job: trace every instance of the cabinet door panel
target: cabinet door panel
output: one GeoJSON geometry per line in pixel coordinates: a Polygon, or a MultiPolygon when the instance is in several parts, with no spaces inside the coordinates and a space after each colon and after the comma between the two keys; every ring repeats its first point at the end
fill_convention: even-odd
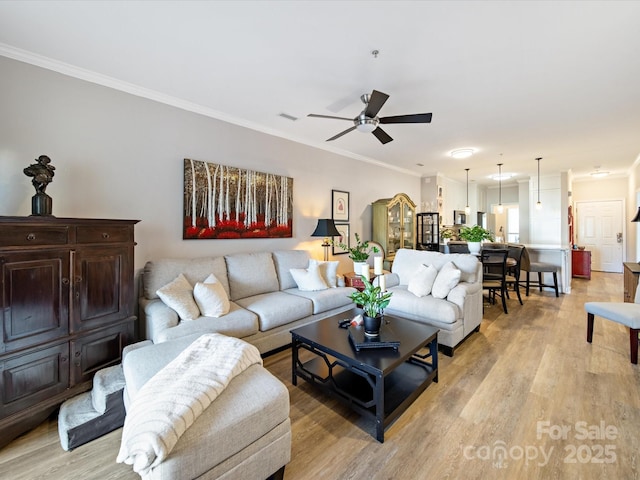
{"type": "Polygon", "coordinates": [[[44,400],[67,389],[69,385],[69,343],[65,343],[40,350],[32,350],[28,353],[23,353],[3,359],[0,363],[0,391],[1,395],[0,412],[0,418],[7,416],[44,400]]]}
{"type": "Polygon", "coordinates": [[[68,333],[69,285],[69,251],[53,251],[51,252],[19,252],[6,254],[0,258],[2,270],[2,321],[3,334],[0,352],[15,350],[62,337],[68,333]]]}
{"type": "Polygon", "coordinates": [[[110,247],[78,249],[75,253],[73,283],[74,281],[72,332],[80,331],[100,327],[128,317],[132,315],[132,287],[133,269],[131,261],[133,247],[110,247]]]}
{"type": "Polygon", "coordinates": [[[99,369],[120,363],[122,348],[133,340],[134,318],[130,321],[80,337],[71,342],[72,364],[71,383],[77,384],[91,379],[94,373],[99,369]]]}

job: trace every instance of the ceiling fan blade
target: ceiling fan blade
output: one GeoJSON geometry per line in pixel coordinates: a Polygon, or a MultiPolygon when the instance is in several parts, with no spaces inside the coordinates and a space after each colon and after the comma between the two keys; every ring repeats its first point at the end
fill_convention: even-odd
{"type": "Polygon", "coordinates": [[[378,113],[382,107],[389,97],[390,96],[386,94],[375,90],[373,90],[368,103],[365,111],[365,115],[370,118],[374,118],[378,113]]]}
{"type": "Polygon", "coordinates": [[[383,144],[393,141],[393,138],[388,135],[385,131],[378,127],[376,129],[372,131],[372,134],[377,137],[378,140],[383,144]]]}
{"type": "Polygon", "coordinates": [[[414,114],[394,116],[384,117],[378,119],[381,124],[389,124],[412,123],[430,123],[432,118],[432,113],[426,113],[422,114],[414,114]]]}
{"type": "Polygon", "coordinates": [[[336,116],[332,116],[315,114],[309,114],[306,116],[310,117],[319,118],[335,119],[344,120],[353,121],[353,118],[340,117],[336,116]]]}
{"type": "Polygon", "coordinates": [[[352,131],[356,129],[356,126],[353,126],[349,128],[326,140],[327,141],[332,141],[352,131]]]}

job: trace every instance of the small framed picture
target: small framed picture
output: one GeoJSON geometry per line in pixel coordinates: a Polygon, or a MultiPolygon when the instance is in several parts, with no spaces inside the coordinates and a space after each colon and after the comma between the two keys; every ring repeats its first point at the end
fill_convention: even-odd
{"type": "Polygon", "coordinates": [[[332,217],[334,221],[343,222],[349,222],[349,192],[342,191],[336,190],[332,190],[332,217]]]}
{"type": "Polygon", "coordinates": [[[347,254],[350,246],[350,228],[349,224],[335,224],[336,228],[340,233],[340,237],[333,237],[332,254],[335,255],[347,254]],[[348,248],[342,248],[337,244],[342,244],[348,248]]]}

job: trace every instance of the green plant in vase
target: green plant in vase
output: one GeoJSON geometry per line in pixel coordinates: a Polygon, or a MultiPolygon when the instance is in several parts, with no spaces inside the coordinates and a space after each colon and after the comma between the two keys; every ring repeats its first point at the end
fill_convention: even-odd
{"type": "MultiPolygon", "coordinates": [[[[378,253],[379,249],[375,246],[369,247],[369,241],[363,241],[362,242],[357,232],[355,235],[356,242],[355,246],[351,247],[343,243],[337,243],[338,247],[349,252],[349,258],[355,262],[366,262],[371,253],[378,253]]],[[[333,240],[331,244],[334,244],[333,240]]]]}
{"type": "Polygon", "coordinates": [[[471,227],[464,226],[460,228],[459,238],[468,242],[469,251],[473,254],[479,254],[480,250],[480,243],[484,240],[488,240],[493,241],[494,237],[492,232],[478,225],[475,225],[471,227]]]}
{"type": "Polygon", "coordinates": [[[468,242],[481,242],[484,240],[488,240],[493,241],[494,237],[492,232],[478,225],[475,225],[471,227],[463,226],[462,228],[461,226],[459,235],[460,239],[464,240],[468,242]]]}
{"type": "Polygon", "coordinates": [[[365,288],[361,291],[353,292],[349,297],[352,301],[361,307],[363,311],[364,329],[366,335],[375,336],[379,334],[383,310],[389,305],[392,292],[383,292],[379,286],[374,286],[365,276],[361,276],[365,288]]]}

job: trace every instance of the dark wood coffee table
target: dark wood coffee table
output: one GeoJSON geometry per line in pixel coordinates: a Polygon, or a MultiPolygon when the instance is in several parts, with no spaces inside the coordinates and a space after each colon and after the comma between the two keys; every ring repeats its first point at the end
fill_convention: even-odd
{"type": "Polygon", "coordinates": [[[392,338],[400,342],[398,349],[361,349],[358,353],[350,341],[347,329],[339,328],[338,321],[356,316],[356,309],[292,330],[292,382],[295,386],[299,377],[315,385],[344,402],[363,416],[375,419],[377,441],[384,442],[384,429],[401,415],[432,381],[438,382],[438,358],[437,337],[438,329],[395,316],[386,315],[382,328],[387,338],[392,338]],[[300,348],[313,353],[313,357],[303,363],[299,358],[300,348]]]}

